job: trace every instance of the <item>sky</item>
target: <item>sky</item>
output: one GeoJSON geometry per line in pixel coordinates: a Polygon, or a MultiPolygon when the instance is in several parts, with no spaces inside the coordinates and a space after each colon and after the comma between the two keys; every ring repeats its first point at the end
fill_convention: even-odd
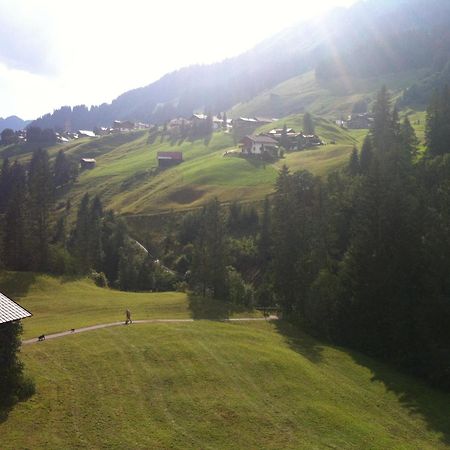
{"type": "Polygon", "coordinates": [[[334,7],[351,5],[356,0],[278,0],[274,2],[249,0],[223,0],[215,2],[208,0],[173,0],[169,1],[133,0],[0,0],[0,117],[16,115],[24,119],[33,119],[64,105],[95,104],[107,103],[128,90],[147,85],[167,73],[189,65],[217,62],[250,49],[263,40],[292,25],[320,14],[334,7]]]}

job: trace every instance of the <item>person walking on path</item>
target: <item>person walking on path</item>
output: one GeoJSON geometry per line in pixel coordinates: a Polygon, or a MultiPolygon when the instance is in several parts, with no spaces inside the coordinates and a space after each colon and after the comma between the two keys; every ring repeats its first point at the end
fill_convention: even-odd
{"type": "Polygon", "coordinates": [[[126,312],[126,319],[125,324],[128,325],[128,323],[132,323],[131,317],[131,313],[129,309],[127,307],[126,312]]]}

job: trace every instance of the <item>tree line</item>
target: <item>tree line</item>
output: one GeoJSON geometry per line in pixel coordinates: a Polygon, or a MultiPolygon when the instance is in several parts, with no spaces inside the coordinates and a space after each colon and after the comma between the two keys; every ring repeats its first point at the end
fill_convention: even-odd
{"type": "Polygon", "coordinates": [[[64,190],[76,180],[78,173],[78,164],[61,150],[52,165],[46,150],[39,149],[33,153],[30,163],[26,166],[16,161],[12,165],[7,158],[4,160],[0,176],[0,214],[2,218],[1,227],[0,263],[6,270],[46,272],[57,274],[78,275],[90,274],[98,284],[111,286],[124,290],[166,290],[174,287],[175,276],[162,269],[130,236],[125,222],[112,211],[105,211],[99,196],[92,197],[87,193],[83,196],[76,212],[72,212],[71,202],[56,204],[60,189],[64,190]]]}

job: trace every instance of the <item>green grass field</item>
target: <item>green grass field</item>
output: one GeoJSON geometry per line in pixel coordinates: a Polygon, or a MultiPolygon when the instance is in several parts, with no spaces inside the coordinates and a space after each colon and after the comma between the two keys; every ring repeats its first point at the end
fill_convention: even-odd
{"type": "Polygon", "coordinates": [[[450,397],[432,390],[382,365],[361,356],[323,345],[305,335],[293,333],[290,329],[267,323],[228,324],[198,322],[191,324],[132,325],[128,327],[100,330],[28,346],[21,352],[28,371],[36,381],[37,393],[33,398],[16,406],[5,422],[1,423],[2,449],[94,448],[255,449],[319,449],[326,448],[349,449],[448,449],[450,422],[450,397]]]}
{"type": "MultiPolygon", "coordinates": [[[[120,449],[124,448],[141,449],[323,449],[444,449],[450,447],[450,395],[433,390],[420,382],[362,355],[326,345],[280,322],[225,323],[202,320],[192,323],[142,324],[97,330],[24,346],[21,353],[27,372],[36,382],[37,393],[30,399],[15,406],[0,423],[1,449],[120,449]]],[[[202,308],[205,315],[199,315],[199,305],[193,307],[183,293],[128,294],[97,288],[88,281],[70,281],[29,274],[3,273],[0,279],[0,288],[32,311],[34,317],[24,320],[25,336],[99,322],[122,320],[124,306],[132,307],[133,315],[141,317],[216,317],[217,305],[202,308]]]]}
{"type": "Polygon", "coordinates": [[[0,276],[0,291],[8,295],[19,303],[25,308],[32,312],[33,316],[23,322],[24,328],[23,338],[26,339],[39,336],[41,334],[49,334],[92,325],[121,321],[125,319],[125,311],[128,307],[132,311],[132,319],[163,319],[208,318],[219,319],[231,317],[260,317],[260,313],[253,311],[227,310],[218,302],[211,302],[206,306],[199,303],[198,299],[189,297],[184,293],[173,292],[155,293],[136,293],[124,292],[98,287],[89,279],[73,280],[29,273],[3,272],[0,276]]]}
{"type": "MultiPolygon", "coordinates": [[[[354,145],[359,142],[359,137],[337,127],[332,122],[317,118],[317,132],[326,142],[335,141],[336,145],[323,146],[319,151],[289,154],[282,160],[274,164],[223,155],[226,151],[237,149],[232,134],[216,132],[208,143],[203,140],[176,142],[170,141],[168,137],[162,140],[160,136],[151,140],[147,131],[120,133],[94,139],[85,138],[63,145],[57,145],[48,149],[50,157],[54,158],[60,149],[77,159],[84,157],[94,157],[97,162],[95,169],[81,172],[78,180],[70,190],[64,189],[58,192],[58,206],[69,198],[75,206],[86,192],[100,195],[105,205],[122,214],[152,214],[164,211],[193,209],[216,197],[223,202],[261,200],[272,191],[280,166],[286,162],[292,170],[307,169],[318,175],[323,175],[342,164],[354,145]],[[163,171],[156,171],[158,151],[183,151],[184,162],[180,165],[163,171]]],[[[285,123],[297,129],[301,129],[302,115],[293,115],[260,130],[264,131],[275,126],[281,126],[285,123]]],[[[27,163],[32,155],[16,147],[16,156],[11,158],[27,163]]],[[[15,150],[3,148],[2,152],[15,150]]]]}
{"type": "Polygon", "coordinates": [[[376,92],[385,84],[392,93],[394,98],[398,96],[401,90],[422,79],[427,70],[419,70],[398,73],[374,78],[350,78],[334,79],[326,82],[316,80],[314,70],[288,80],[258,95],[246,103],[237,104],[228,112],[228,117],[250,116],[281,117],[306,111],[334,120],[339,119],[342,114],[346,115],[351,113],[353,106],[357,101],[365,99],[371,102],[374,98],[376,92]]]}

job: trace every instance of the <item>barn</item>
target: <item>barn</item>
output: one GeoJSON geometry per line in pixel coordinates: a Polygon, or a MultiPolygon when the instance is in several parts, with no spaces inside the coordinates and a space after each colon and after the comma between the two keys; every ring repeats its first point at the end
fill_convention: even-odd
{"type": "Polygon", "coordinates": [[[166,168],[174,166],[179,164],[183,162],[183,153],[181,152],[158,152],[157,154],[158,166],[160,168],[166,168]]]}
{"type": "Polygon", "coordinates": [[[96,160],[93,158],[81,158],[80,163],[81,168],[84,169],[91,169],[95,168],[96,164],[96,160]]]}

